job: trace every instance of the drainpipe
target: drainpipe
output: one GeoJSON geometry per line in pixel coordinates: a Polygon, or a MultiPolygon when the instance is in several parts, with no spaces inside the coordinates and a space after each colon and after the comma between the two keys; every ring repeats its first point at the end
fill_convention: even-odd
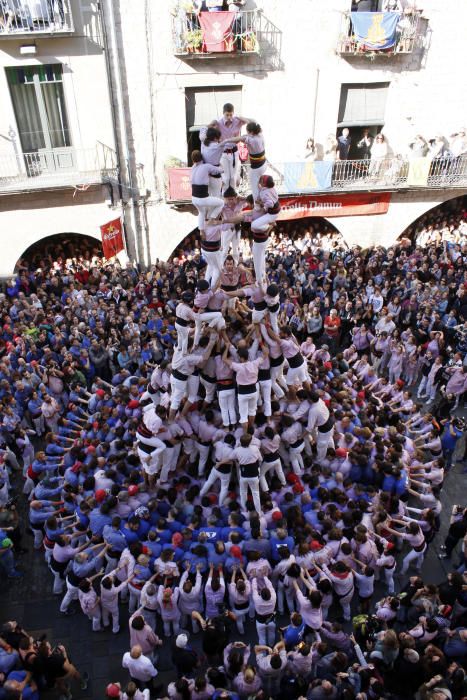
{"type": "Polygon", "coordinates": [[[316,68],[315,84],[314,95],[314,100],[312,120],[312,137],[314,141],[315,139],[316,118],[317,112],[318,95],[319,85],[320,69],[316,68]]]}
{"type": "MultiPolygon", "coordinates": [[[[121,181],[122,173],[122,162],[120,156],[120,146],[124,155],[125,163],[126,177],[130,194],[130,220],[133,231],[136,260],[138,264],[142,263],[138,241],[138,234],[136,221],[133,188],[130,166],[129,145],[125,124],[125,112],[123,106],[121,72],[116,33],[113,0],[101,0],[99,7],[104,39],[104,51],[107,68],[107,77],[111,100],[111,107],[114,130],[117,142],[117,155],[119,171],[119,194],[123,204],[123,189],[121,181]],[[106,13],[109,18],[110,32],[110,43],[106,20],[106,13]],[[114,79],[116,87],[114,91],[111,75],[114,79]],[[112,50],[112,61],[110,56],[109,45],[112,50]],[[117,114],[120,127],[117,130],[117,114]],[[107,5],[104,13],[104,1],[107,5]]],[[[124,219],[125,209],[122,203],[122,213],[124,219]]],[[[126,248],[128,252],[128,239],[126,248]]]]}

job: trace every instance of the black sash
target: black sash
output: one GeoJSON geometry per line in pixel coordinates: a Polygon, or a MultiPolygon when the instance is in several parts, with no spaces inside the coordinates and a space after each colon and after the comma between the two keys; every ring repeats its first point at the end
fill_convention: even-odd
{"type": "Polygon", "coordinates": [[[209,195],[208,189],[208,185],[200,185],[192,184],[192,195],[193,197],[202,198],[207,198],[209,195]]]}

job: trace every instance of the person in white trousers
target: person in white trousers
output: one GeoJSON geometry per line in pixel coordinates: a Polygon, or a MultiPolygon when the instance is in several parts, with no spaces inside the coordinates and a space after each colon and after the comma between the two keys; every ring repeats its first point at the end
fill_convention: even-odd
{"type": "MultiPolygon", "coordinates": [[[[255,200],[258,195],[258,183],[260,179],[265,173],[267,169],[267,161],[265,153],[265,145],[261,127],[256,121],[249,121],[246,127],[247,134],[228,139],[230,143],[236,143],[243,141],[247,147],[249,156],[249,175],[251,192],[255,200]]],[[[227,140],[220,142],[226,146],[227,140]]]]}
{"type": "Polygon", "coordinates": [[[259,478],[260,465],[262,462],[262,456],[260,450],[256,445],[252,444],[252,436],[248,433],[240,436],[240,445],[234,451],[234,457],[238,464],[240,476],[240,502],[243,510],[246,510],[246,505],[248,490],[251,491],[256,512],[260,515],[262,512],[260,499],[259,478]]]}
{"type": "Polygon", "coordinates": [[[190,330],[196,320],[197,316],[193,309],[194,295],[191,291],[186,291],[182,293],[180,303],[176,305],[175,314],[175,328],[177,332],[177,349],[182,351],[183,354],[186,354],[188,350],[188,341],[190,333],[190,330]]]}
{"type": "Polygon", "coordinates": [[[275,619],[277,596],[276,592],[269,578],[265,577],[259,580],[255,576],[252,581],[252,595],[255,612],[257,634],[258,632],[259,645],[269,646],[272,647],[275,641],[276,629],[275,619]]]}
{"type": "Polygon", "coordinates": [[[253,257],[256,280],[260,282],[266,277],[266,250],[270,231],[279,214],[281,209],[278,196],[273,178],[267,175],[263,175],[259,178],[258,185],[258,195],[255,201],[255,208],[252,215],[251,230],[253,237],[252,253],[253,257]]]}
{"type": "Polygon", "coordinates": [[[224,191],[227,187],[235,188],[238,186],[240,178],[240,171],[241,165],[235,141],[229,140],[239,138],[242,126],[253,120],[233,114],[235,110],[233,103],[226,103],[223,107],[223,116],[214,123],[220,132],[224,151],[220,159],[220,163],[224,171],[222,178],[224,191]]]}
{"type": "Polygon", "coordinates": [[[198,227],[200,231],[204,231],[206,220],[218,217],[223,209],[224,201],[220,196],[214,196],[209,193],[209,184],[213,175],[221,175],[222,169],[212,164],[203,162],[203,158],[201,152],[196,150],[191,155],[193,164],[190,177],[191,178],[192,202],[198,212],[198,227]]]}
{"type": "Polygon", "coordinates": [[[220,482],[220,491],[217,505],[221,506],[227,497],[234,457],[235,439],[232,434],[227,434],[222,442],[216,442],[214,454],[216,461],[207,479],[200,492],[200,498],[205,496],[218,479],[220,482]]]}
{"type": "MultiPolygon", "coordinates": [[[[220,162],[224,149],[224,145],[221,141],[221,133],[216,124],[215,120],[206,128],[202,128],[199,135],[201,142],[201,153],[204,163],[217,167],[221,172],[220,162]]],[[[211,173],[209,177],[209,195],[217,198],[221,197],[222,185],[221,173],[211,173]]]]}

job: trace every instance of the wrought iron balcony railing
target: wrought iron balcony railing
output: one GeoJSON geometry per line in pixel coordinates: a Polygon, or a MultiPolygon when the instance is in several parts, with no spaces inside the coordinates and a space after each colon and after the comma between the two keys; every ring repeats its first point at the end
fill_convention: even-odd
{"type": "Polygon", "coordinates": [[[0,38],[13,38],[24,35],[50,35],[72,33],[74,29],[70,0],[1,0],[0,5],[0,38]]]}
{"type": "Polygon", "coordinates": [[[338,42],[337,53],[346,56],[367,56],[374,58],[377,56],[390,56],[402,54],[410,54],[423,47],[426,33],[426,21],[421,18],[421,11],[412,10],[402,14],[396,30],[396,37],[394,45],[390,48],[382,50],[377,50],[367,47],[364,42],[358,41],[354,33],[351,16],[349,12],[343,13],[341,29],[338,42]]]}
{"type": "Polygon", "coordinates": [[[94,148],[80,149],[71,148],[41,149],[36,152],[0,155],[0,194],[28,191],[36,189],[70,187],[97,184],[117,180],[117,164],[115,151],[103,144],[99,143],[94,148]]]}
{"type": "MultiPolygon", "coordinates": [[[[467,188],[467,154],[456,157],[406,159],[399,156],[370,160],[346,160],[328,164],[321,161],[316,161],[317,169],[311,163],[269,163],[269,172],[274,178],[278,192],[282,195],[314,193],[323,193],[362,191],[381,191],[411,189],[460,188],[467,188]]],[[[190,168],[168,168],[167,173],[167,201],[176,202],[187,202],[191,200],[189,174],[190,168]]],[[[248,175],[248,166],[243,164],[239,192],[245,194],[249,192],[248,175]]]]}
{"type": "MultiPolygon", "coordinates": [[[[203,58],[218,56],[225,57],[259,53],[260,49],[260,35],[263,28],[262,15],[257,10],[245,11],[240,11],[236,13],[230,29],[219,37],[220,41],[215,44],[207,42],[200,24],[199,15],[187,12],[182,9],[172,20],[173,43],[175,55],[184,57],[203,58]]],[[[208,13],[214,22],[217,13],[208,13]]]]}

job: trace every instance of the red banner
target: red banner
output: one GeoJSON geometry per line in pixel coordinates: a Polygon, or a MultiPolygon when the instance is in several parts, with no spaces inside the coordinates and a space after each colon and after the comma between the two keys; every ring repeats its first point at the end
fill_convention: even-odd
{"type": "Polygon", "coordinates": [[[168,197],[169,201],[191,201],[191,184],[190,180],[191,168],[187,167],[188,168],[170,168],[167,170],[168,178],[168,197]]]}
{"type": "Polygon", "coordinates": [[[203,35],[204,50],[208,52],[229,52],[233,51],[233,43],[231,35],[231,30],[236,12],[201,12],[199,16],[199,20],[203,35]]]}
{"type": "Polygon", "coordinates": [[[312,195],[280,198],[281,208],[278,218],[280,220],[286,220],[310,217],[331,217],[384,214],[388,211],[391,194],[384,192],[382,193],[355,193],[319,196],[312,195]]]}
{"type": "Polygon", "coordinates": [[[102,239],[102,244],[104,256],[107,260],[113,257],[120,251],[124,250],[123,229],[121,218],[117,218],[100,227],[102,239]]]}

